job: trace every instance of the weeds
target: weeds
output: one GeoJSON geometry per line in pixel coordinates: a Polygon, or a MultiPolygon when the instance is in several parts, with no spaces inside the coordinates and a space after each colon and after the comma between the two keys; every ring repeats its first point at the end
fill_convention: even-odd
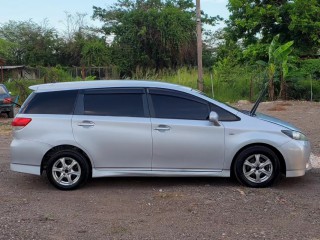
{"type": "MultiPolygon", "coordinates": [[[[214,71],[205,70],[203,75],[204,83],[204,91],[206,95],[219,101],[232,103],[241,99],[246,100],[255,101],[262,89],[265,81],[266,81],[262,71],[256,66],[250,66],[230,65],[222,63],[214,67],[214,71]]],[[[159,81],[182,85],[197,89],[197,83],[198,73],[196,68],[191,68],[183,67],[176,71],[170,70],[163,70],[157,71],[150,69],[145,70],[137,68],[131,79],[159,81]]],[[[49,69],[45,79],[33,80],[16,80],[4,83],[13,95],[19,95],[19,104],[23,103],[31,91],[28,86],[50,82],[78,81],[83,79],[77,78],[73,78],[61,69],[49,69]]],[[[293,99],[310,100],[312,95],[314,101],[320,101],[320,80],[313,80],[311,89],[310,84],[311,80],[307,80],[303,78],[296,79],[292,78],[291,82],[288,78],[289,95],[289,99],[293,99]]],[[[92,80],[95,78],[90,76],[85,80],[92,80]]]]}

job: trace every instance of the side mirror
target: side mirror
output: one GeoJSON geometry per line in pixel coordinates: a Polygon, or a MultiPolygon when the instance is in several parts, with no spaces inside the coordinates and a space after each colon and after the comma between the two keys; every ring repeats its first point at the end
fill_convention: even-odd
{"type": "Polygon", "coordinates": [[[213,123],[215,127],[216,126],[220,126],[219,119],[219,117],[217,113],[213,111],[211,111],[209,115],[209,121],[213,123]]]}

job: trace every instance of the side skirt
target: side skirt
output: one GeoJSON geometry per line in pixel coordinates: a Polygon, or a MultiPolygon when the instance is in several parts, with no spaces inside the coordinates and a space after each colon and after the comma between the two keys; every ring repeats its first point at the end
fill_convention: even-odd
{"type": "Polygon", "coordinates": [[[104,177],[128,177],[132,176],[151,177],[230,177],[230,170],[214,171],[196,170],[174,169],[146,170],[140,170],[138,169],[134,170],[130,169],[126,170],[121,169],[94,169],[93,167],[92,172],[92,176],[93,178],[104,177]]]}

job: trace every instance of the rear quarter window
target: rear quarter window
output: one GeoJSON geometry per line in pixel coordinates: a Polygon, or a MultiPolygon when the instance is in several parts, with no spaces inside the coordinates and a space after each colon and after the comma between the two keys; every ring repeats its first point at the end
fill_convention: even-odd
{"type": "Polygon", "coordinates": [[[25,114],[54,114],[71,115],[73,112],[76,99],[78,91],[76,90],[70,90],[66,91],[44,92],[37,93],[33,93],[30,99],[28,99],[26,103],[21,110],[20,113],[25,114]]]}

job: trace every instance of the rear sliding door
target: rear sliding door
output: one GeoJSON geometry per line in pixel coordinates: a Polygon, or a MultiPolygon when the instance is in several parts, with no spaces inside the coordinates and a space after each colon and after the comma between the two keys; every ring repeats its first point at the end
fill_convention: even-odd
{"type": "Polygon", "coordinates": [[[79,96],[76,109],[72,121],[72,126],[75,139],[90,155],[93,161],[95,168],[106,168],[147,170],[151,170],[152,149],[151,126],[145,91],[144,89],[136,88],[114,88],[105,90],[87,90],[82,92],[79,96]]]}

